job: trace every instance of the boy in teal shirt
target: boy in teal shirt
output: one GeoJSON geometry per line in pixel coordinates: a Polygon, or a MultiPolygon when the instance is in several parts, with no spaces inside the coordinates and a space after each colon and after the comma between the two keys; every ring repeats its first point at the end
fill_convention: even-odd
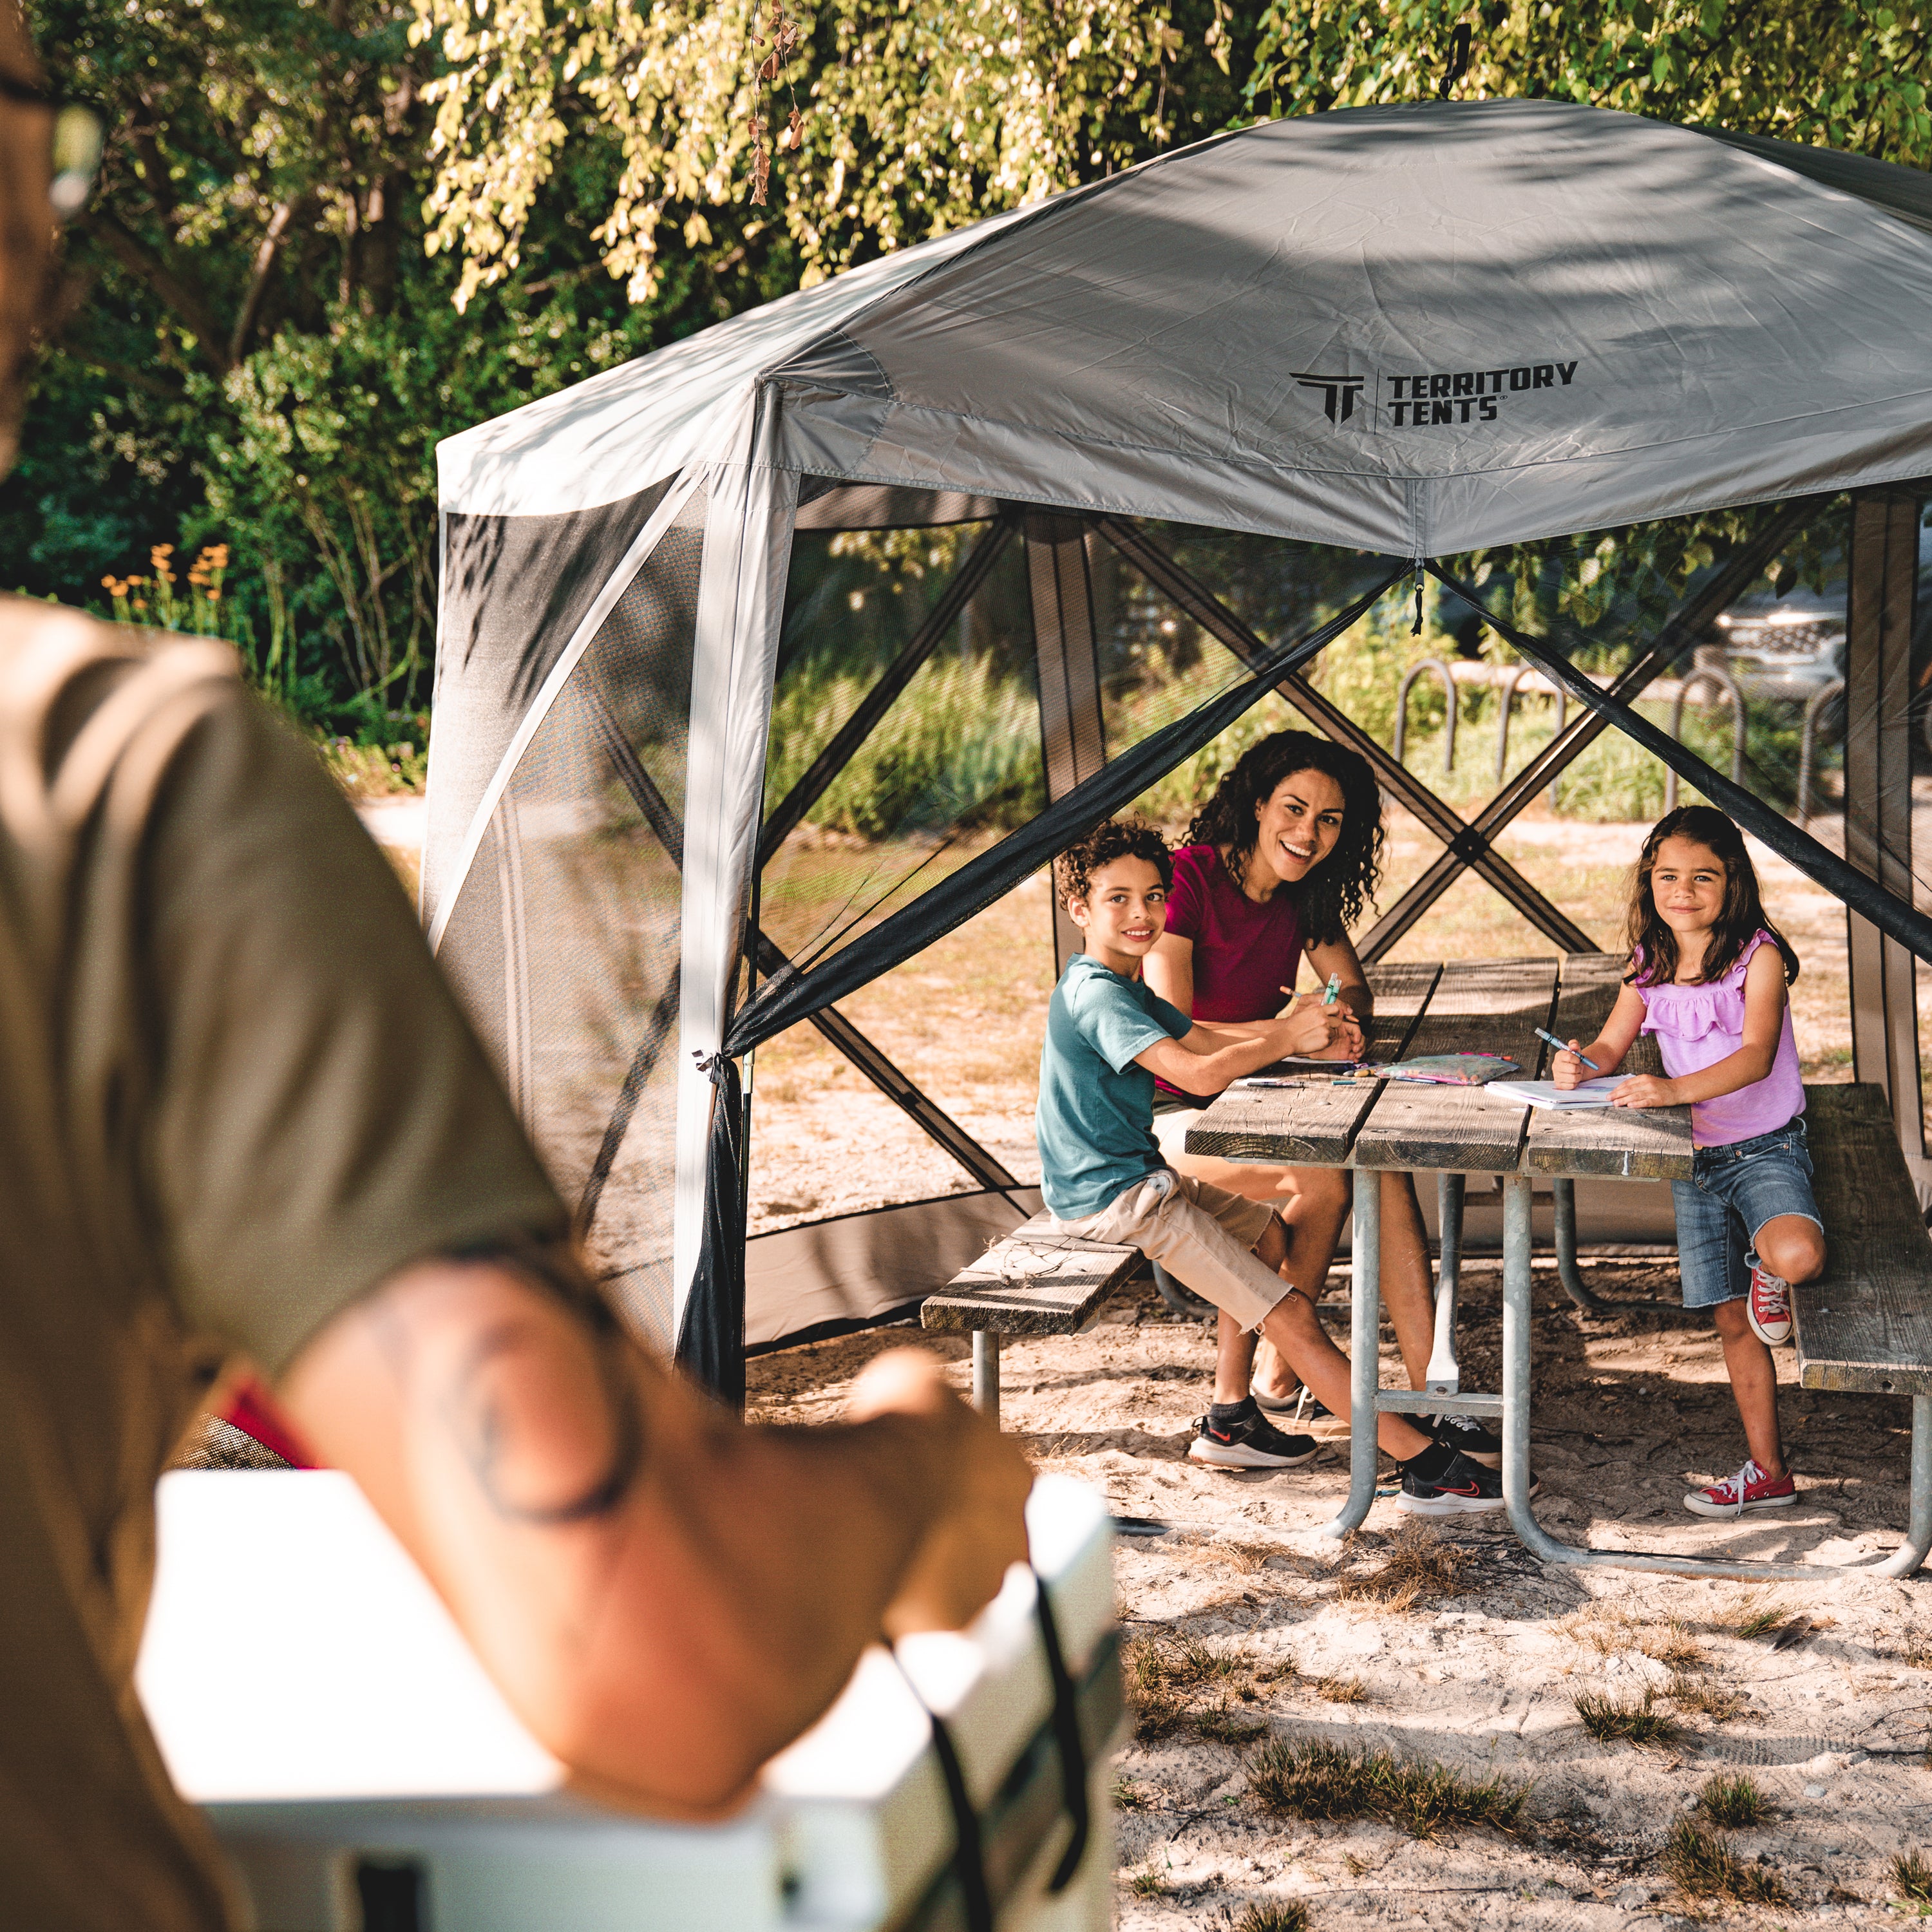
{"type": "MultiPolygon", "coordinates": [[[[1312,1294],[1284,1278],[1288,1240],[1273,1208],[1178,1173],[1166,1164],[1152,1129],[1156,1075],[1187,1092],[1208,1096],[1292,1052],[1308,1023],[1305,1014],[1238,1032],[1196,1022],[1147,988],[1140,964],[1164,930],[1172,867],[1165,842],[1150,825],[1111,820],[1063,854],[1056,865],[1056,884],[1070,916],[1085,934],[1085,950],[1070,961],[1052,998],[1042,1053],[1036,1128],[1046,1207],[1070,1235],[1138,1248],[1220,1310],[1214,1403],[1197,1424],[1190,1457],[1214,1466],[1241,1468],[1293,1467],[1317,1453],[1312,1438],[1282,1434],[1262,1415],[1248,1390],[1256,1334],[1264,1332],[1318,1398],[1339,1418],[1348,1414],[1349,1366],[1316,1320],[1312,1294]]],[[[1501,1508],[1500,1478],[1393,1414],[1378,1424],[1382,1446],[1403,1466],[1402,1508],[1430,1515],[1501,1508]]],[[[1331,1017],[1334,1042],[1345,1052],[1360,1051],[1360,1034],[1344,1012],[1331,1017]]]]}

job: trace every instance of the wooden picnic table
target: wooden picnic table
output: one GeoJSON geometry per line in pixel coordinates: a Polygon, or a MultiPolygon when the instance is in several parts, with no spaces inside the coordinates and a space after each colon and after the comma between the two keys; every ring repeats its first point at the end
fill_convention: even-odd
{"type": "MultiPolygon", "coordinates": [[[[1214,1100],[1186,1137],[1188,1152],[1228,1159],[1352,1168],[1355,1174],[1352,1256],[1351,1487],[1346,1503],[1328,1531],[1339,1538],[1361,1524],[1375,1498],[1377,1414],[1454,1413],[1501,1417],[1508,1520],[1527,1546],[1546,1562],[1746,1577],[1818,1576],[1815,1567],[1576,1548],[1544,1531],[1530,1510],[1532,1184],[1535,1176],[1549,1176],[1558,1192],[1559,1232],[1569,1212],[1568,1270],[1574,1275],[1574,1180],[1580,1177],[1642,1180],[1689,1178],[1693,1168],[1690,1108],[1553,1112],[1508,1102],[1476,1089],[1383,1080],[1328,1084],[1318,1076],[1292,1087],[1233,1088],[1214,1100]],[[1378,1385],[1380,1170],[1434,1170],[1456,1180],[1444,1192],[1444,1246],[1453,1246],[1452,1208],[1460,1210],[1461,1178],[1472,1173],[1501,1176],[1504,1196],[1504,1308],[1502,1390],[1486,1394],[1462,1391],[1454,1358],[1454,1271],[1447,1268],[1437,1309],[1437,1346],[1424,1390],[1382,1390],[1378,1385]]],[[[1366,1057],[1380,1064],[1453,1051],[1500,1053],[1518,1062],[1522,1078],[1546,1078],[1552,1051],[1536,1036],[1538,1026],[1588,1042],[1616,998],[1618,961],[1611,955],[1580,953],[1533,958],[1377,966],[1369,970],[1377,1006],[1366,1057]]],[[[1653,1041],[1640,1036],[1620,1070],[1629,1073],[1661,1071],[1653,1041]]]]}

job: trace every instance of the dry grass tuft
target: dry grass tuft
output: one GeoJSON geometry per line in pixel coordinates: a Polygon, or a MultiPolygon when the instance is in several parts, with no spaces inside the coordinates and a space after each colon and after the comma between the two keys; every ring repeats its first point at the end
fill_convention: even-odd
{"type": "Polygon", "coordinates": [[[1766,1794],[1749,1775],[1716,1774],[1708,1778],[1700,1792],[1697,1804],[1711,1824],[1723,1828],[1749,1828],[1766,1822],[1772,1814],[1772,1807],[1766,1794]]]}
{"type": "Polygon", "coordinates": [[[1633,1634],[1638,1628],[1635,1619],[1627,1612],[1604,1604],[1592,1603],[1555,1624],[1556,1634],[1605,1658],[1633,1648],[1636,1640],[1633,1634]]]}
{"type": "Polygon", "coordinates": [[[1667,1714],[1654,1709],[1653,1693],[1647,1689],[1640,1700],[1619,1700],[1605,1694],[1579,1693],[1572,1701],[1586,1731],[1603,1742],[1626,1740],[1635,1745],[1662,1746],[1670,1742],[1677,1730],[1674,1721],[1667,1714]]]}
{"type": "Polygon", "coordinates": [[[1150,1803],[1150,1796],[1144,1787],[1125,1778],[1116,1778],[1113,1795],[1116,1807],[1125,1810],[1146,1809],[1150,1803]]]}
{"type": "Polygon", "coordinates": [[[1330,1676],[1316,1679],[1315,1688],[1319,1698],[1332,1703],[1352,1705],[1369,1702],[1369,1691],[1359,1676],[1340,1677],[1330,1676]]]}
{"type": "Polygon", "coordinates": [[[1782,1600],[1754,1598],[1748,1600],[1735,1630],[1739,1637],[1749,1640],[1761,1636],[1786,1620],[1789,1608],[1782,1600]]]}
{"type": "Polygon", "coordinates": [[[1128,1881],[1130,1888],[1137,1897],[1149,1899],[1165,1896],[1169,1887],[1165,1874],[1150,1864],[1130,1874],[1128,1881]]]}
{"type": "Polygon", "coordinates": [[[1893,1881],[1902,1898],[1918,1903],[1932,1903],[1932,1866],[1917,1850],[1909,1853],[1895,1854],[1890,1862],[1893,1881]]]}
{"type": "Polygon", "coordinates": [[[1309,1932],[1310,1917],[1307,1906],[1299,1900],[1252,1905],[1235,1923],[1234,1932],[1309,1932]]]}
{"type": "Polygon", "coordinates": [[[1681,1620],[1672,1617],[1663,1629],[1648,1628],[1639,1636],[1637,1646],[1642,1653],[1680,1674],[1691,1670],[1709,1667],[1709,1657],[1681,1620]]]}
{"type": "Polygon", "coordinates": [[[1495,1778],[1475,1783],[1447,1767],[1396,1758],[1386,1751],[1352,1753],[1322,1742],[1276,1742],[1262,1747],[1250,1762],[1249,1790],[1264,1808],[1276,1813],[1314,1820],[1341,1821],[1366,1816],[1399,1826],[1420,1840],[1459,1826],[1485,1826],[1502,1830],[1516,1829],[1531,1786],[1495,1778]]]}
{"type": "Polygon", "coordinates": [[[1898,1660],[1921,1670],[1932,1670],[1932,1638],[1922,1634],[1914,1633],[1908,1636],[1902,1648],[1893,1654],[1898,1660]]]}
{"type": "Polygon", "coordinates": [[[1671,1828],[1662,1853],[1662,1864],[1666,1874],[1688,1897],[1695,1898],[1727,1898],[1746,1904],[1779,1905],[1790,1902],[1782,1881],[1771,1870],[1744,1863],[1725,1845],[1688,1819],[1680,1819],[1671,1828]]]}
{"type": "Polygon", "coordinates": [[[1346,1571],[1338,1580],[1336,1594],[1340,1599],[1372,1602],[1386,1611],[1400,1614],[1426,1602],[1457,1594],[1469,1552],[1442,1540],[1416,1518],[1406,1518],[1388,1546],[1384,1559],[1373,1570],[1346,1571]]]}
{"type": "Polygon", "coordinates": [[[1663,1694],[1681,1709],[1699,1712],[1715,1723],[1725,1723],[1738,1716],[1745,1708],[1745,1701],[1741,1695],[1722,1686],[1695,1680],[1681,1675],[1672,1678],[1663,1694]]]}

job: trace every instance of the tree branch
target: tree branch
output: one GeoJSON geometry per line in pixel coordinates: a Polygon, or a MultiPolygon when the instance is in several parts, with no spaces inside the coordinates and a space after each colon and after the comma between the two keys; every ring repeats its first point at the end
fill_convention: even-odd
{"type": "Polygon", "coordinates": [[[292,218],[294,204],[285,201],[275,206],[256,250],[250,279],[230,342],[228,358],[231,365],[242,360],[282,239],[292,218]]]}
{"type": "Polygon", "coordinates": [[[204,358],[218,374],[226,375],[232,364],[224,350],[223,336],[212,307],[170,265],[134,234],[110,212],[95,209],[80,216],[79,226],[102,244],[122,266],[147,286],[194,335],[204,358]]]}

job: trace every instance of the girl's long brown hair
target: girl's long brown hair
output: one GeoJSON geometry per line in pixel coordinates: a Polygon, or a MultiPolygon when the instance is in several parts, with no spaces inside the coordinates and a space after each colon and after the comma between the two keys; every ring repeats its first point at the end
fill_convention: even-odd
{"type": "Polygon", "coordinates": [[[1722,863],[1726,874],[1724,902],[1708,943],[1696,983],[1714,983],[1732,970],[1752,936],[1760,928],[1768,932],[1784,960],[1787,984],[1795,981],[1801,968],[1797,954],[1766,915],[1755,872],[1742,832],[1726,815],[1710,806],[1692,805],[1668,813],[1648,834],[1637,863],[1628,924],[1634,964],[1628,980],[1648,986],[1675,980],[1679,963],[1676,935],[1657,913],[1652,878],[1660,845],[1667,838],[1680,838],[1708,848],[1722,863]]]}

